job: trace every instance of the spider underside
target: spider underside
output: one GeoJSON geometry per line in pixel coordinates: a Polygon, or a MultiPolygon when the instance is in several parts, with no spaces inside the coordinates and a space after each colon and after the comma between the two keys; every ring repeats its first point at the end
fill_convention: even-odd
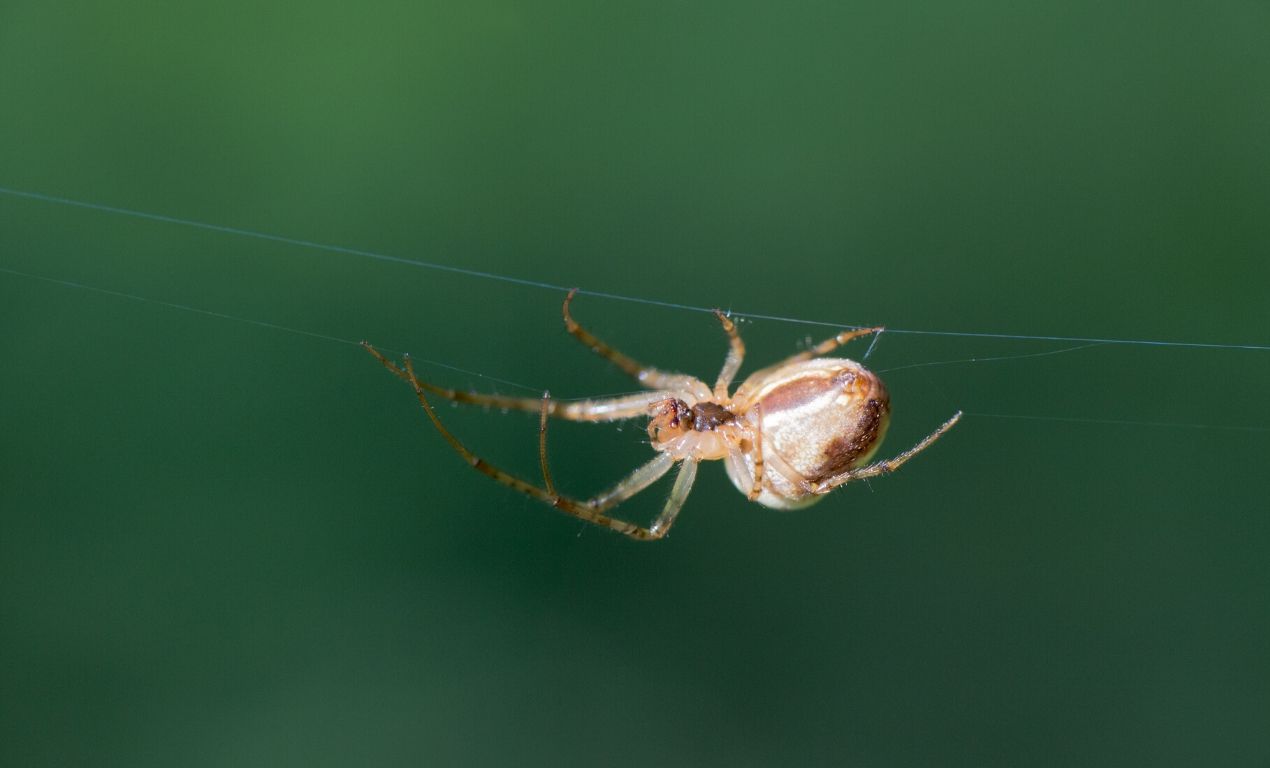
{"type": "Polygon", "coordinates": [[[833,489],[848,482],[892,472],[946,433],[961,417],[960,411],[915,445],[891,459],[869,463],[887,431],[890,399],[880,379],[855,361],[824,356],[850,340],[883,331],[882,327],[848,330],[749,376],[732,394],[728,390],[743,361],[745,348],[733,321],[717,309],[713,311],[728,337],[729,349],[713,389],[695,377],[645,366],[599,340],[574,320],[569,310],[576,288],[564,299],[562,312],[567,332],[650,390],[633,395],[566,403],[549,398],[515,398],[442,388],[417,377],[408,354],[399,366],[365,341],[361,345],[387,369],[412,387],[424,412],[449,445],[475,469],[501,483],[578,518],[638,540],[655,540],[667,535],[692,487],[699,461],[723,459],[729,479],[751,500],[776,509],[796,509],[816,502],[833,489]],[[546,437],[548,417],[591,422],[618,421],[650,415],[648,433],[656,456],[609,489],[587,500],[574,500],[556,492],[547,459],[546,437]],[[539,456],[543,485],[536,485],[495,467],[471,452],[440,420],[427,395],[467,404],[539,412],[539,456]],[[605,513],[662,478],[677,463],[681,466],[662,512],[645,528],[605,513]]]}

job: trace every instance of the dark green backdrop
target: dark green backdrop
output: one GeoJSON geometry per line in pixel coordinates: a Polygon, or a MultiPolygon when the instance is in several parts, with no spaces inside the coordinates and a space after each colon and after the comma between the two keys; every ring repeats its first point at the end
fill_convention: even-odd
{"type": "MultiPolygon", "coordinates": [[[[632,384],[570,341],[559,324],[559,292],[0,194],[0,763],[7,765],[1270,765],[1269,351],[1110,344],[1060,353],[1079,343],[889,333],[868,362],[886,373],[896,404],[887,453],[904,449],[959,407],[971,413],[945,440],[896,476],[843,489],[812,510],[782,515],[748,503],[709,465],[668,541],[643,546],[569,520],[468,471],[425,424],[409,392],[348,341],[363,338],[471,372],[422,367],[448,386],[571,397],[628,391],[632,384]],[[318,334],[309,336],[103,293],[120,292],[318,334]]],[[[1270,345],[1270,8],[1264,3],[504,3],[70,3],[9,0],[0,5],[0,186],[627,296],[839,324],[886,324],[897,329],[1270,345]]],[[[638,358],[712,377],[725,350],[717,325],[700,313],[584,295],[577,315],[638,358]]],[[[586,495],[645,458],[641,429],[563,425],[553,433],[553,466],[564,489],[586,495]]],[[[484,455],[533,476],[534,417],[444,409],[445,418],[484,455]]],[[[832,327],[754,319],[743,324],[754,370],[832,327]]],[[[661,486],[626,511],[645,520],[665,496],[661,486]]]]}

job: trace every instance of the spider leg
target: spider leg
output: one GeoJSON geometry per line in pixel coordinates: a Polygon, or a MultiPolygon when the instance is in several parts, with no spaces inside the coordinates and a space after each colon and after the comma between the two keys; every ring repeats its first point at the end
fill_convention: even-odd
{"type": "Polygon", "coordinates": [[[912,447],[893,458],[850,470],[811,486],[811,493],[824,494],[843,484],[854,480],[867,478],[889,473],[894,471],[931,445],[957,423],[963,413],[959,411],[939,427],[912,447]]]}
{"type": "Polygon", "coordinates": [[[676,519],[694,483],[699,461],[692,459],[686,459],[681,462],[680,469],[668,499],[663,510],[647,529],[648,534],[656,538],[660,538],[666,535],[676,519]]]}
{"type": "Polygon", "coordinates": [[[757,426],[754,430],[754,485],[748,496],[749,501],[755,501],[761,496],[763,488],[764,468],[764,458],[762,442],[762,414],[761,403],[755,403],[754,410],[756,414],[757,426]]]}
{"type": "Polygon", "coordinates": [[[545,391],[541,401],[539,429],[539,457],[544,486],[547,493],[554,496],[556,494],[549,468],[546,440],[550,395],[549,391],[545,391]]]}
{"type": "Polygon", "coordinates": [[[636,494],[658,480],[673,466],[674,460],[669,454],[660,453],[611,489],[587,501],[577,501],[554,492],[546,462],[545,440],[546,408],[540,405],[540,457],[546,488],[534,485],[490,464],[473,453],[444,426],[428,399],[423,384],[415,375],[410,358],[406,355],[402,372],[412,385],[422,408],[433,425],[455,452],[476,470],[500,483],[541,501],[579,519],[623,534],[637,540],[655,540],[663,537],[671,525],[690,489],[695,473],[695,461],[686,460],[663,512],[649,529],[603,514],[605,510],[636,494]]]}
{"type": "Polygon", "coordinates": [[[804,351],[791,356],[773,367],[778,367],[825,356],[840,346],[854,339],[871,334],[879,334],[885,331],[885,327],[872,327],[855,329],[844,331],[831,338],[827,339],[804,351]]]}
{"type": "Polygon", "coordinates": [[[658,390],[679,390],[693,393],[695,399],[708,399],[709,391],[702,382],[688,375],[665,372],[642,364],[603,342],[584,328],[573,319],[569,305],[579,290],[575,288],[570,291],[563,302],[562,313],[567,331],[584,345],[606,359],[647,388],[658,390]]]}
{"type": "Polygon", "coordinates": [[[734,323],[729,317],[719,310],[715,308],[714,313],[721,323],[729,339],[729,351],[714,387],[714,399],[719,400],[725,400],[728,395],[728,388],[742,364],[745,353],[745,346],[734,323]]]}
{"type": "Polygon", "coordinates": [[[882,327],[873,327],[847,330],[823,341],[808,349],[790,356],[776,364],[762,369],[750,375],[732,396],[733,403],[745,401],[752,394],[751,390],[756,386],[755,382],[762,382],[771,373],[783,367],[827,355],[838,347],[854,339],[871,334],[879,334],[886,330],[882,327]]]}
{"type": "MultiPolygon", "coordinates": [[[[546,408],[549,416],[572,421],[605,422],[646,416],[650,405],[673,396],[669,392],[651,391],[628,396],[571,402],[550,400],[546,408]]],[[[440,397],[459,403],[503,409],[537,412],[543,409],[542,399],[482,394],[440,387],[416,377],[413,383],[405,370],[390,360],[367,342],[362,341],[362,346],[390,372],[412,386],[416,385],[425,390],[440,397]]]]}

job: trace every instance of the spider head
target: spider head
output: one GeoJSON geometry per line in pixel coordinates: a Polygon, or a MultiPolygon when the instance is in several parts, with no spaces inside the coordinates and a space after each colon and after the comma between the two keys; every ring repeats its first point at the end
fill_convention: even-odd
{"type": "Polygon", "coordinates": [[[660,445],[685,435],[694,430],[694,417],[693,410],[685,401],[675,398],[668,398],[651,405],[653,416],[648,426],[648,434],[654,445],[660,445]]]}

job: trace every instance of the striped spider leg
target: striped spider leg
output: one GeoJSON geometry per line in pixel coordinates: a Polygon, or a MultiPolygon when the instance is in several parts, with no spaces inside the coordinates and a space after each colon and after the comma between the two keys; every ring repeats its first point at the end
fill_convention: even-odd
{"type": "Polygon", "coordinates": [[[613,530],[638,540],[650,540],[662,537],[673,523],[695,479],[696,462],[684,462],[665,507],[653,524],[646,528],[609,516],[604,512],[648,487],[666,474],[675,463],[668,454],[660,453],[610,489],[584,501],[574,500],[555,491],[546,456],[546,423],[548,415],[578,421],[614,421],[646,415],[651,404],[666,399],[671,393],[656,391],[637,395],[575,403],[561,404],[545,395],[541,400],[476,394],[443,389],[418,378],[408,354],[400,367],[368,343],[362,345],[390,371],[410,384],[429,420],[456,453],[475,469],[494,480],[587,522],[613,530]],[[539,449],[544,485],[539,487],[489,463],[472,452],[443,424],[427,396],[428,391],[459,402],[525,410],[535,409],[541,412],[539,449]]]}

